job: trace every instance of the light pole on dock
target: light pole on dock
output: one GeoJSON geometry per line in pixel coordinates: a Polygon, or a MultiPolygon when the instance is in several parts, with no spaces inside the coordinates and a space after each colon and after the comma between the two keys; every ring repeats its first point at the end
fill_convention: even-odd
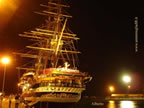
{"type": "Polygon", "coordinates": [[[128,84],[131,82],[131,77],[127,75],[125,77],[124,75],[122,79],[125,84],[126,82],[127,89],[127,93],[129,93],[129,89],[132,87],[128,84]]]}
{"type": "Polygon", "coordinates": [[[115,90],[114,86],[109,86],[109,90],[112,95],[112,92],[116,91],[115,90]]]}
{"type": "Polygon", "coordinates": [[[3,79],[2,90],[3,96],[5,92],[4,93],[5,85],[5,81],[6,71],[6,67],[9,62],[10,62],[10,58],[8,57],[3,57],[1,60],[2,64],[4,64],[4,70],[3,79]]]}

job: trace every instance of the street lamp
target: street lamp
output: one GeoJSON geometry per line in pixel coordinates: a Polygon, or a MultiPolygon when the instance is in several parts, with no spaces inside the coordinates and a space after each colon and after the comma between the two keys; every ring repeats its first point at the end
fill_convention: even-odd
{"type": "Polygon", "coordinates": [[[114,92],[115,88],[113,86],[109,86],[109,90],[111,93],[114,92]]]}
{"type": "Polygon", "coordinates": [[[112,86],[109,87],[110,92],[113,92],[114,91],[114,87],[112,86]]]}
{"type": "Polygon", "coordinates": [[[128,94],[129,90],[131,87],[132,86],[128,85],[131,81],[131,77],[127,75],[128,76],[123,76],[122,80],[125,81],[123,82],[127,84],[127,92],[128,94]]]}
{"type": "Polygon", "coordinates": [[[126,83],[130,83],[131,81],[131,77],[129,76],[123,76],[123,81],[126,83]]]}
{"type": "Polygon", "coordinates": [[[10,61],[11,60],[7,57],[3,57],[5,58],[2,58],[2,63],[4,64],[8,64],[10,61]]]}
{"type": "Polygon", "coordinates": [[[1,60],[2,64],[4,64],[4,72],[3,79],[2,92],[4,94],[5,81],[6,68],[6,65],[10,62],[10,58],[8,57],[3,57],[1,60]]]}

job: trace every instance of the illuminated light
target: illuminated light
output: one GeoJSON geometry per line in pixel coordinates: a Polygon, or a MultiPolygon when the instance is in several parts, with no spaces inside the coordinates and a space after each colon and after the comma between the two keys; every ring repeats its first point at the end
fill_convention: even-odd
{"type": "Polygon", "coordinates": [[[23,86],[24,91],[26,88],[26,86],[23,86]]]}
{"type": "Polygon", "coordinates": [[[31,85],[29,84],[25,85],[28,87],[31,85]]]}
{"type": "Polygon", "coordinates": [[[10,58],[6,57],[5,57],[1,59],[1,62],[4,64],[8,64],[10,62],[10,58]]]}
{"type": "Polygon", "coordinates": [[[19,86],[20,86],[20,83],[16,84],[19,86]]]}
{"type": "Polygon", "coordinates": [[[131,87],[129,84],[128,88],[130,89],[131,87]]]}
{"type": "Polygon", "coordinates": [[[114,87],[112,86],[109,87],[110,92],[114,92],[114,87]]]}
{"type": "Polygon", "coordinates": [[[136,108],[134,101],[121,101],[120,104],[120,108],[136,108]]]}
{"type": "Polygon", "coordinates": [[[31,87],[29,90],[33,90],[31,87]]]}
{"type": "Polygon", "coordinates": [[[0,92],[0,96],[2,96],[2,92],[0,92]]]}
{"type": "Polygon", "coordinates": [[[129,76],[124,76],[123,79],[124,82],[127,83],[131,82],[131,77],[129,76]]]}

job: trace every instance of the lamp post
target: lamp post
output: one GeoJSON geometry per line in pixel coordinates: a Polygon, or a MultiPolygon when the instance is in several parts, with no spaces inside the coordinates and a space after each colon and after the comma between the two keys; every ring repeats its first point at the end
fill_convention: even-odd
{"type": "Polygon", "coordinates": [[[113,86],[109,86],[109,90],[112,95],[112,91],[113,93],[115,89],[113,86]]]}
{"type": "Polygon", "coordinates": [[[128,76],[123,76],[122,81],[123,79],[124,84],[125,82],[127,86],[127,93],[129,93],[129,89],[132,87],[128,84],[131,82],[131,77],[127,75],[128,76]]]}
{"type": "Polygon", "coordinates": [[[6,69],[6,65],[10,62],[10,59],[7,57],[3,57],[1,60],[2,64],[4,64],[4,70],[3,79],[2,92],[4,96],[4,94],[5,82],[6,69]]]}

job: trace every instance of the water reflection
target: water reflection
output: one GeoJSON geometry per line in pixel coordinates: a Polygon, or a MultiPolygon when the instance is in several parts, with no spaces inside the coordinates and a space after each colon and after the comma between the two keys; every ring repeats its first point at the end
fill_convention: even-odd
{"type": "Polygon", "coordinates": [[[107,108],[137,108],[136,105],[137,104],[133,101],[118,101],[120,102],[116,101],[109,101],[108,104],[107,108]]]}
{"type": "Polygon", "coordinates": [[[120,104],[120,108],[136,108],[135,102],[133,101],[121,101],[120,104]]]}
{"type": "Polygon", "coordinates": [[[115,101],[109,101],[108,106],[108,108],[116,108],[116,104],[115,101]]]}

